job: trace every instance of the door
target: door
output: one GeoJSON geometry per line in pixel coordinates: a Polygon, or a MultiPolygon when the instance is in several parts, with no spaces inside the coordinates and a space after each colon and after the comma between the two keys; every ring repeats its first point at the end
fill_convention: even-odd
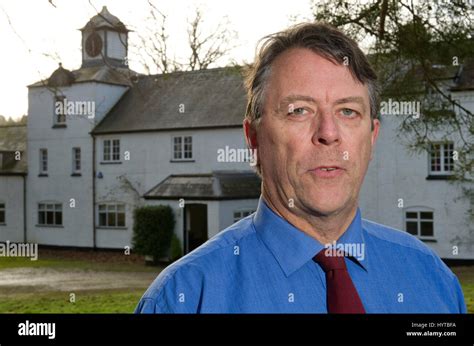
{"type": "Polygon", "coordinates": [[[195,249],[208,240],[207,217],[207,204],[185,204],[184,217],[184,237],[185,241],[184,247],[185,253],[188,253],[195,249]]]}

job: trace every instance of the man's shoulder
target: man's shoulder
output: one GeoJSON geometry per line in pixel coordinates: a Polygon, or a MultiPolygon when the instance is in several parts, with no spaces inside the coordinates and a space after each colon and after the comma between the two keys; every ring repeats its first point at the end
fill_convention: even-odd
{"type": "MultiPolygon", "coordinates": [[[[387,246],[379,248],[392,249],[392,253],[397,256],[404,254],[408,257],[414,259],[413,255],[417,257],[420,261],[411,261],[414,266],[416,262],[420,266],[426,265],[432,269],[434,268],[438,269],[434,272],[450,281],[455,277],[453,273],[436,253],[435,251],[416,237],[406,232],[368,220],[364,219],[362,221],[363,228],[372,239],[379,242],[385,242],[387,246]]],[[[389,256],[390,251],[383,254],[389,256]]]]}
{"type": "Polygon", "coordinates": [[[414,236],[404,231],[371,221],[366,219],[362,219],[362,224],[363,228],[367,233],[371,237],[379,241],[387,242],[396,247],[410,249],[418,252],[425,255],[431,256],[435,253],[424,243],[414,236]]]}
{"type": "MultiPolygon", "coordinates": [[[[185,302],[190,304],[178,304],[177,306],[185,309],[181,311],[186,313],[186,306],[193,310],[200,300],[201,289],[204,285],[204,282],[210,282],[218,280],[224,277],[222,272],[235,260],[235,247],[246,241],[254,242],[255,232],[252,221],[253,214],[239,221],[225,229],[191,252],[165,268],[158,276],[144,295],[142,300],[149,300],[153,305],[160,304],[168,304],[172,301],[179,301],[179,297],[171,296],[181,292],[186,295],[185,302]]],[[[176,310],[176,306],[158,306],[158,310],[167,311],[176,310]]]]}

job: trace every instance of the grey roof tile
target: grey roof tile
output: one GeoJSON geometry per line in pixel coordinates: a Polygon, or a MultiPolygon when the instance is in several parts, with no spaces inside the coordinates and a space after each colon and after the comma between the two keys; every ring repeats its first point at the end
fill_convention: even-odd
{"type": "Polygon", "coordinates": [[[242,126],[246,104],[246,97],[241,73],[239,68],[220,68],[214,69],[186,72],[177,72],[163,75],[147,76],[138,76],[137,81],[93,131],[94,134],[142,131],[170,130],[187,128],[236,127],[242,126]]]}

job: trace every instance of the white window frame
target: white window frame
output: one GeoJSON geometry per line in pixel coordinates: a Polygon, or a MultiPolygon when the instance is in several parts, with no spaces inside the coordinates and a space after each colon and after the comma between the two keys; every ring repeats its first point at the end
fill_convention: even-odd
{"type": "Polygon", "coordinates": [[[48,172],[48,150],[45,148],[40,148],[39,151],[39,170],[40,174],[47,174],[48,172]]]}
{"type": "Polygon", "coordinates": [[[47,226],[45,227],[51,226],[55,227],[56,226],[63,226],[64,220],[64,216],[63,212],[62,203],[58,202],[39,202],[37,206],[38,210],[37,221],[38,226],[47,226]],[[48,213],[53,213],[53,223],[48,223],[48,213]],[[57,217],[57,213],[61,213],[61,223],[58,223],[56,219],[57,217]],[[40,213],[44,213],[43,223],[40,222],[40,213]]]}
{"type": "MultiPolygon", "coordinates": [[[[452,175],[454,170],[454,162],[452,158],[452,154],[454,151],[454,142],[435,142],[431,143],[428,157],[428,169],[429,175],[441,175],[445,176],[448,175],[452,175]],[[440,169],[439,171],[433,170],[432,160],[434,159],[433,156],[434,151],[432,147],[436,145],[440,145],[439,150],[435,152],[439,155],[440,169]],[[445,153],[448,145],[452,146],[451,157],[451,162],[448,161],[448,166],[451,166],[451,170],[445,170],[445,160],[447,159],[445,153]]],[[[449,150],[448,155],[449,157],[449,150]]]]}
{"type": "Polygon", "coordinates": [[[417,234],[412,234],[413,235],[420,239],[432,240],[436,239],[435,226],[435,214],[434,209],[426,207],[421,206],[415,207],[411,207],[404,209],[404,215],[403,213],[405,231],[410,234],[408,231],[407,222],[417,222],[417,234]],[[430,220],[432,224],[433,234],[429,236],[425,235],[421,235],[421,222],[426,222],[430,220]],[[426,212],[432,213],[432,219],[421,218],[421,213],[426,212]],[[407,217],[407,213],[415,213],[417,214],[416,218],[407,217]]]}
{"type": "Polygon", "coordinates": [[[115,229],[119,228],[120,229],[127,228],[126,211],[126,204],[117,202],[104,202],[102,203],[98,203],[97,208],[97,227],[102,228],[110,228],[115,229]],[[114,219],[115,225],[109,224],[109,214],[115,214],[114,219]],[[123,225],[119,225],[119,213],[123,215],[123,225]],[[105,215],[105,225],[101,221],[101,215],[105,215]]]}
{"type": "Polygon", "coordinates": [[[256,211],[255,209],[251,208],[244,208],[240,209],[234,210],[233,215],[233,221],[234,223],[250,215],[256,211]]]}
{"type": "Polygon", "coordinates": [[[2,201],[0,201],[0,215],[4,214],[3,215],[3,223],[1,219],[0,220],[0,225],[6,225],[6,203],[2,201]]]}
{"type": "Polygon", "coordinates": [[[120,162],[120,139],[115,138],[113,139],[104,139],[102,143],[102,161],[105,162],[120,162]]]}
{"type": "Polygon", "coordinates": [[[79,147],[73,147],[72,150],[72,170],[73,174],[80,174],[82,169],[81,162],[81,148],[79,147]]]}
{"type": "Polygon", "coordinates": [[[172,136],[172,161],[190,161],[194,160],[193,149],[193,135],[182,135],[180,136],[172,136]]]}

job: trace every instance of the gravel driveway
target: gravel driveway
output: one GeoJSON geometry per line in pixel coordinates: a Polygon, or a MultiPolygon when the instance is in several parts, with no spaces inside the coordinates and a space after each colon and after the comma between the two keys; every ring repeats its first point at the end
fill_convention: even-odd
{"type": "Polygon", "coordinates": [[[122,272],[63,269],[41,268],[13,268],[9,269],[0,270],[0,292],[6,294],[21,291],[31,291],[35,292],[44,291],[61,291],[70,292],[82,290],[115,289],[128,288],[141,288],[146,289],[156,277],[157,273],[143,272],[122,272]]]}

